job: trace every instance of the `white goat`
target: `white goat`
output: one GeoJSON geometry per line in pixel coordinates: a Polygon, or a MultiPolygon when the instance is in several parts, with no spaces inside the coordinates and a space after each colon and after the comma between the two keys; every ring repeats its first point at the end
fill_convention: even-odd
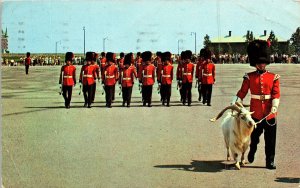
{"type": "Polygon", "coordinates": [[[238,157],[241,153],[241,165],[245,165],[244,155],[250,143],[250,136],[253,130],[256,125],[255,121],[252,119],[251,114],[254,112],[250,112],[240,103],[236,102],[236,104],[229,106],[224,109],[214,118],[210,119],[211,122],[214,122],[222,116],[226,110],[231,109],[233,112],[228,113],[221,123],[224,137],[225,143],[227,150],[227,160],[230,161],[229,147],[235,162],[236,169],[240,169],[240,164],[238,161],[238,157]]]}

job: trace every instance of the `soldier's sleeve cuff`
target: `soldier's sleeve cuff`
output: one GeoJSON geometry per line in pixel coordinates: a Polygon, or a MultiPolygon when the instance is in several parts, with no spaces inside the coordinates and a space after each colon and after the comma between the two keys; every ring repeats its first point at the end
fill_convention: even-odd
{"type": "Polygon", "coordinates": [[[280,101],[280,99],[276,98],[272,100],[272,107],[274,107],[278,108],[280,101]]]}

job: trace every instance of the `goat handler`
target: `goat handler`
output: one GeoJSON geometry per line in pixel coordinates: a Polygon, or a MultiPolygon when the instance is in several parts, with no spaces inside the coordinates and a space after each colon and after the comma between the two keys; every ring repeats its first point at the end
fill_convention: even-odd
{"type": "Polygon", "coordinates": [[[266,167],[268,169],[276,169],[274,161],[275,157],[276,135],[277,123],[276,119],[280,98],[279,75],[270,72],[266,70],[266,65],[270,64],[270,42],[259,40],[255,40],[250,42],[247,48],[248,57],[249,57],[250,66],[256,67],[256,71],[245,74],[243,82],[241,88],[231,103],[235,103],[236,101],[241,102],[245,98],[250,88],[251,96],[250,106],[250,110],[255,112],[251,115],[254,121],[258,122],[257,127],[252,133],[251,136],[250,150],[248,154],[248,160],[251,164],[254,160],[260,135],[264,132],[265,143],[266,167]]]}

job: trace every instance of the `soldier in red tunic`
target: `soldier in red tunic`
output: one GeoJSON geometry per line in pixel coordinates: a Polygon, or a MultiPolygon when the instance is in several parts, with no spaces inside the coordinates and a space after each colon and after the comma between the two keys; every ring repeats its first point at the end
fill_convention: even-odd
{"type": "Polygon", "coordinates": [[[106,57],[104,56],[106,56],[105,52],[101,52],[100,64],[101,74],[102,75],[104,71],[104,69],[106,65],[106,57]]]}
{"type": "Polygon", "coordinates": [[[200,66],[199,75],[198,77],[201,83],[203,100],[202,102],[203,104],[207,103],[207,106],[211,106],[211,101],[212,87],[215,82],[215,66],[212,61],[211,58],[211,51],[207,48],[206,48],[203,53],[203,55],[204,61],[202,66],[200,66]]]}
{"type": "MultiPolygon", "coordinates": [[[[93,59],[91,63],[92,67],[93,65],[96,71],[96,76],[99,83],[100,80],[100,67],[97,63],[98,55],[96,52],[93,52],[93,59]]],[[[92,87],[92,94],[91,99],[93,104],[94,102],[96,90],[96,83],[95,81],[92,87]]],[[[96,81],[96,78],[95,79],[96,81]]]]}
{"type": "Polygon", "coordinates": [[[68,110],[70,108],[70,104],[72,95],[72,89],[76,84],[76,68],[72,63],[74,56],[72,52],[67,52],[65,56],[65,61],[66,65],[63,65],[61,69],[59,81],[59,84],[62,84],[62,89],[63,93],[62,94],[64,98],[65,102],[65,106],[68,110]]]}
{"type": "Polygon", "coordinates": [[[173,77],[173,66],[171,63],[171,58],[172,54],[170,52],[166,52],[162,54],[162,62],[164,65],[161,71],[161,73],[159,77],[158,75],[158,79],[161,84],[161,88],[162,100],[162,105],[166,105],[164,104],[167,103],[167,107],[171,106],[170,105],[171,89],[173,77]]]}
{"type": "Polygon", "coordinates": [[[86,55],[86,64],[82,66],[80,73],[80,75],[79,82],[82,83],[83,87],[82,89],[84,96],[85,104],[84,102],[84,107],[88,106],[88,108],[91,108],[92,98],[92,94],[93,84],[94,84],[97,77],[96,72],[95,66],[91,65],[91,61],[92,62],[94,57],[93,52],[87,52],[86,55]]]}
{"type": "Polygon", "coordinates": [[[26,55],[25,62],[25,66],[26,76],[28,73],[30,64],[31,64],[30,52],[27,52],[26,55]]]}
{"type": "Polygon", "coordinates": [[[118,69],[114,62],[115,62],[115,54],[111,52],[107,52],[106,56],[107,64],[102,75],[102,82],[105,86],[106,100],[106,107],[111,108],[111,105],[112,103],[115,90],[114,89],[119,76],[118,69]]]}
{"type": "Polygon", "coordinates": [[[134,79],[138,78],[137,77],[137,73],[135,67],[131,65],[133,58],[133,54],[131,53],[127,54],[126,55],[124,61],[124,66],[120,74],[120,77],[119,82],[122,86],[122,94],[123,102],[122,106],[125,106],[125,103],[127,103],[127,107],[130,107],[131,100],[132,90],[134,83],[134,79]]]}
{"type": "MultiPolygon", "coordinates": [[[[156,57],[154,61],[154,66],[156,67],[156,71],[157,81],[159,85],[159,88],[157,89],[161,89],[160,86],[161,82],[160,78],[161,80],[161,73],[163,68],[163,64],[161,59],[162,57],[162,52],[158,51],[157,53],[156,51],[156,57]]],[[[161,97],[160,101],[162,101],[162,97],[163,98],[161,91],[160,93],[161,97]]]]}
{"type": "Polygon", "coordinates": [[[139,52],[137,52],[137,55],[135,59],[135,64],[137,71],[138,73],[139,71],[142,67],[143,66],[142,63],[141,53],[139,52]]]}
{"type": "Polygon", "coordinates": [[[200,50],[200,55],[198,61],[196,65],[196,71],[195,75],[196,81],[198,85],[198,95],[199,93],[198,101],[201,101],[202,91],[201,86],[201,82],[199,77],[200,69],[203,64],[204,60],[203,54],[204,52],[204,48],[200,50]]]}
{"type": "Polygon", "coordinates": [[[152,54],[150,51],[146,51],[142,53],[142,59],[144,64],[139,71],[139,80],[141,84],[142,82],[142,90],[143,102],[143,106],[146,106],[146,103],[148,103],[148,107],[152,107],[151,103],[152,101],[152,93],[153,85],[155,81],[155,67],[152,63],[151,65],[152,58],[152,54]]]}
{"type": "Polygon", "coordinates": [[[122,70],[124,67],[124,58],[125,54],[122,52],[120,53],[120,57],[117,61],[117,63],[119,70],[119,71],[123,71],[122,70]]]}
{"type": "Polygon", "coordinates": [[[255,40],[249,44],[247,49],[250,65],[251,66],[256,67],[256,71],[245,74],[243,82],[241,88],[232,102],[233,104],[237,101],[242,102],[249,90],[251,94],[250,111],[253,111],[252,118],[257,122],[263,120],[262,122],[257,124],[257,128],[252,132],[251,137],[250,150],[248,154],[248,160],[251,164],[253,162],[260,136],[264,131],[266,163],[266,168],[271,169],[277,169],[274,162],[275,156],[276,135],[277,123],[275,117],[276,117],[279,104],[280,96],[279,75],[270,72],[266,70],[266,65],[270,64],[270,49],[269,44],[265,41],[255,40]]]}
{"type": "Polygon", "coordinates": [[[192,53],[190,50],[186,50],[188,51],[185,51],[185,58],[183,66],[182,79],[183,98],[183,105],[187,104],[186,103],[186,99],[188,102],[188,106],[191,106],[192,98],[192,94],[191,92],[193,79],[194,69],[194,65],[191,61],[192,53]]]}

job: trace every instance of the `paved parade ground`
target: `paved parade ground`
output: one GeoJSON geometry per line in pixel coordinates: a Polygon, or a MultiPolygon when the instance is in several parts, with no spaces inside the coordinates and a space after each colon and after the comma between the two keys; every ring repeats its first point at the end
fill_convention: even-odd
{"type": "MultiPolygon", "coordinates": [[[[216,65],[216,83],[213,88],[212,107],[205,106],[195,100],[199,97],[193,83],[193,102],[191,107],[183,106],[179,101],[179,94],[174,80],[170,108],[161,105],[155,84],[153,92],[153,108],[142,107],[141,96],[136,83],[133,90],[131,108],[122,107],[118,87],[116,87],[116,100],[111,109],[105,108],[105,97],[101,93],[102,88],[97,84],[96,100],[91,109],[83,108],[83,94],[79,95],[79,84],[74,88],[71,109],[64,109],[64,99],[57,93],[60,91],[58,83],[60,67],[30,67],[29,75],[25,75],[25,67],[2,67],[2,173],[3,187],[19,188],[28,187],[55,187],[135,188],[144,188],[221,187],[300,187],[300,181],[300,120],[299,116],[300,108],[300,65],[286,65],[282,64],[270,65],[267,69],[281,75],[281,102],[279,109],[277,135],[276,158],[277,170],[269,170],[265,168],[263,134],[260,142],[254,163],[248,164],[240,170],[234,170],[231,165],[233,161],[227,163],[224,142],[219,120],[215,123],[210,123],[209,119],[218,114],[222,109],[230,104],[232,98],[240,87],[244,73],[255,70],[248,65],[216,65]]],[[[244,102],[249,105],[249,96],[244,102]]],[[[80,67],[76,67],[78,76],[80,67]]]]}

